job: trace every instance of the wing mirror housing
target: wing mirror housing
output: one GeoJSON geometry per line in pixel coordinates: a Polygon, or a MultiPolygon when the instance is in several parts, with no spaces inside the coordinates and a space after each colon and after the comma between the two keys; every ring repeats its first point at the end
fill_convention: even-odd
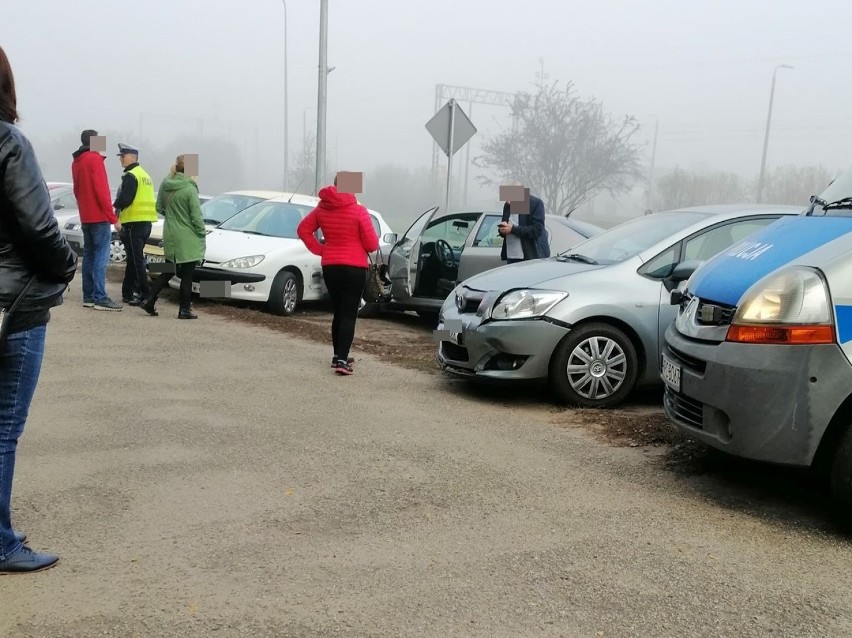
{"type": "Polygon", "coordinates": [[[387,244],[391,244],[392,245],[397,243],[398,237],[396,233],[388,233],[383,236],[383,242],[387,244]]]}
{"type": "Polygon", "coordinates": [[[682,298],[682,292],[678,290],[683,282],[687,281],[703,262],[698,260],[687,260],[676,265],[669,276],[663,282],[667,290],[672,293],[671,302],[674,305],[678,305],[682,298]],[[675,300],[676,295],[680,296],[675,300]]]}
{"type": "Polygon", "coordinates": [[[62,204],[58,202],[53,205],[54,210],[60,210],[66,207],[62,204]]]}

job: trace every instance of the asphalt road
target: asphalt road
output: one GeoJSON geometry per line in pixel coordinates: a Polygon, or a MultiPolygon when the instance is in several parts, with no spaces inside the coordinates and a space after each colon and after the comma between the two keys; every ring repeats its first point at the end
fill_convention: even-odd
{"type": "Polygon", "coordinates": [[[134,308],[111,314],[83,309],[77,285],[64,305],[54,311],[41,381],[20,448],[13,506],[16,525],[28,533],[33,547],[61,554],[58,567],[40,574],[0,577],[0,637],[146,636],[678,636],[852,636],[852,542],[779,504],[754,509],[718,480],[667,473],[638,449],[607,447],[581,429],[555,426],[551,406],[536,407],[522,397],[477,395],[434,375],[398,368],[364,354],[353,377],[341,378],[329,371],[330,348],[257,327],[205,315],[196,321],[177,321],[177,306],[161,301],[157,319],[134,308]]]}

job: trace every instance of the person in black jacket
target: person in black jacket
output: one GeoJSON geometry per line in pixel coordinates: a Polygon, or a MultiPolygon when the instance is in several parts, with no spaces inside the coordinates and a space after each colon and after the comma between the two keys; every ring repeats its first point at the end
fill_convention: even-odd
{"type": "Polygon", "coordinates": [[[550,250],[548,236],[545,224],[545,209],[543,201],[535,196],[529,194],[529,213],[516,214],[510,211],[510,201],[504,204],[502,221],[498,228],[498,233],[505,239],[501,251],[501,260],[505,261],[510,264],[525,260],[545,258],[550,257],[550,250]]]}
{"type": "Polygon", "coordinates": [[[17,443],[22,433],[38,380],[44,351],[46,326],[50,318],[50,308],[62,304],[62,296],[76,272],[77,257],[60,233],[48,192],[31,144],[17,126],[16,98],[12,71],[4,51],[0,47],[0,309],[6,312],[4,333],[0,339],[0,573],[34,572],[53,566],[59,559],[57,555],[35,552],[23,543],[27,536],[13,530],[11,519],[11,495],[17,443]],[[29,288],[13,312],[7,311],[32,279],[29,288]]]}

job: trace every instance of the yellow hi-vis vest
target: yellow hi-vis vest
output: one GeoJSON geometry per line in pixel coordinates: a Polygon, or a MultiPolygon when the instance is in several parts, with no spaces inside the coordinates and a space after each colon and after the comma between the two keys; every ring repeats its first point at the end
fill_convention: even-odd
{"type": "Polygon", "coordinates": [[[120,213],[119,218],[120,223],[135,222],[154,222],[159,221],[156,212],[156,199],[152,180],[148,174],[140,166],[136,166],[128,172],[134,175],[137,181],[137,190],[134,199],[130,205],[120,213]]]}

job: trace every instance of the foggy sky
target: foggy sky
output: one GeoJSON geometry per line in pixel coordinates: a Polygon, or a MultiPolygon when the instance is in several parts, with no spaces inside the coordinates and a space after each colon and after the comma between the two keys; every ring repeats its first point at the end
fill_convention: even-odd
{"type": "MultiPolygon", "coordinates": [[[[548,81],[573,82],[580,96],[598,98],[613,116],[634,115],[646,126],[641,139],[651,141],[656,120],[659,124],[656,166],[729,170],[753,179],[759,171],[771,78],[776,64],[791,64],[796,69],[778,71],[768,164],[821,164],[840,169],[852,164],[852,85],[848,82],[852,51],[847,32],[852,21],[852,1],[673,0],[561,2],[550,0],[329,0],[328,62],[336,69],[328,77],[328,152],[339,159],[333,170],[364,170],[366,186],[371,168],[384,161],[414,167],[431,165],[432,140],[423,125],[434,114],[435,84],[442,83],[511,92],[531,89],[542,62],[548,81]]],[[[10,58],[16,77],[22,128],[30,135],[49,138],[84,128],[140,130],[157,140],[199,128],[244,140],[249,179],[245,187],[280,187],[283,170],[284,88],[284,10],[281,0],[149,0],[133,3],[104,0],[1,0],[0,41],[10,58]],[[255,172],[255,130],[260,164],[255,172]]],[[[304,113],[310,130],[315,131],[318,54],[319,1],[288,0],[289,108],[291,167],[302,140],[304,113]]],[[[479,129],[471,153],[508,118],[504,108],[475,104],[472,119],[479,129]]],[[[46,179],[65,180],[68,175],[46,175],[46,179]]],[[[110,156],[119,140],[109,139],[110,156]]]]}

